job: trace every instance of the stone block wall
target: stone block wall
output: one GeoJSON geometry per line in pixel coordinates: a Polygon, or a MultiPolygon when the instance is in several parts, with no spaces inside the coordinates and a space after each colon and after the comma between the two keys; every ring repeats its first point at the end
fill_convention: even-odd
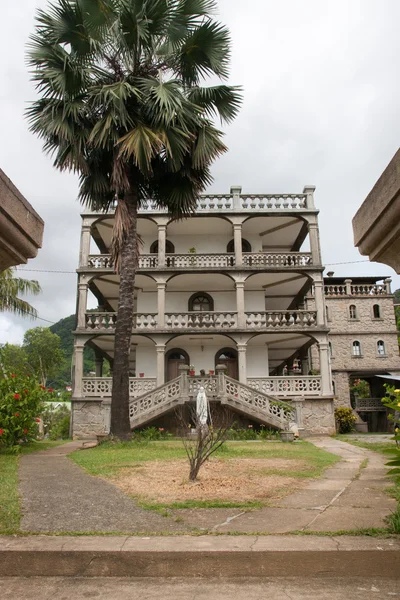
{"type": "Polygon", "coordinates": [[[73,437],[81,439],[95,438],[97,434],[108,433],[110,426],[110,400],[105,400],[97,399],[95,400],[87,400],[83,401],[77,400],[72,400],[72,423],[71,428],[73,437]]]}
{"type": "Polygon", "coordinates": [[[318,399],[306,399],[302,404],[302,419],[303,431],[300,430],[300,435],[306,437],[309,435],[323,434],[324,435],[332,435],[336,433],[334,413],[334,406],[333,399],[328,399],[320,398],[318,399]]]}

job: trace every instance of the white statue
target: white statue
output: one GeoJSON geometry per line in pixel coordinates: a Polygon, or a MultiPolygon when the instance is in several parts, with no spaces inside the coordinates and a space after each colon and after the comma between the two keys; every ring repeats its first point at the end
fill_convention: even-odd
{"type": "Polygon", "coordinates": [[[208,415],[208,404],[207,397],[205,392],[205,388],[202,386],[199,390],[196,401],[196,410],[197,418],[199,425],[203,427],[203,426],[207,425],[208,415]]]}

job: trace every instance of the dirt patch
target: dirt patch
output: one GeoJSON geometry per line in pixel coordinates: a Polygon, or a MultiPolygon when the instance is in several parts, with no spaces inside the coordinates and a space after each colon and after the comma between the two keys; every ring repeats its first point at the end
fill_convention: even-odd
{"type": "Polygon", "coordinates": [[[304,461],[277,459],[235,459],[225,460],[213,458],[202,467],[198,482],[188,482],[189,467],[187,461],[183,459],[168,461],[152,461],[130,464],[131,469],[123,469],[110,480],[127,494],[149,501],[167,504],[173,502],[181,502],[187,500],[213,500],[246,502],[254,500],[265,501],[280,498],[299,489],[306,484],[307,480],[290,477],[285,475],[285,470],[292,471],[296,469],[302,470],[305,466],[304,461]],[[262,474],[268,469],[280,469],[282,474],[275,475],[262,474]]]}

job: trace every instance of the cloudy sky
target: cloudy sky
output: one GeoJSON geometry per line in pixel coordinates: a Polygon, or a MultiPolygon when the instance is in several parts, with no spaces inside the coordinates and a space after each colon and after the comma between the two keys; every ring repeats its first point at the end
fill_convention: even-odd
{"type": "MultiPolygon", "coordinates": [[[[351,218],[399,146],[400,132],[400,83],[398,75],[400,4],[397,0],[261,0],[219,0],[220,18],[231,29],[233,46],[230,83],[244,86],[244,106],[235,123],[227,129],[228,152],[213,168],[215,182],[210,191],[218,193],[228,192],[231,185],[240,183],[244,193],[298,192],[307,184],[316,184],[316,203],[320,211],[320,227],[324,263],[354,263],[329,266],[338,275],[392,275],[394,289],[400,288],[400,279],[390,267],[366,261],[353,246],[351,218]]],[[[24,62],[25,44],[33,29],[35,9],[48,5],[46,0],[2,0],[2,18],[0,22],[0,166],[45,221],[44,242],[38,256],[23,268],[25,277],[39,279],[44,293],[33,301],[43,319],[54,321],[75,312],[76,274],[71,273],[45,273],[32,271],[75,271],[78,259],[80,220],[76,177],[54,171],[50,158],[43,155],[40,142],[29,133],[23,115],[26,104],[36,97],[24,62]]],[[[46,321],[31,322],[2,314],[0,318],[0,342],[21,342],[25,329],[38,325],[46,325],[46,321]]]]}

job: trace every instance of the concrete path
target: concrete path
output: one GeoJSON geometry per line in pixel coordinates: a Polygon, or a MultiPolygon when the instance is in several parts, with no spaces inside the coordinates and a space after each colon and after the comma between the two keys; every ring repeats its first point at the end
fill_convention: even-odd
{"type": "Polygon", "coordinates": [[[51,449],[23,456],[20,461],[19,478],[20,482],[19,491],[22,501],[22,509],[21,530],[32,532],[153,532],[179,532],[185,529],[181,523],[177,523],[171,518],[161,516],[153,512],[144,510],[138,507],[135,502],[113,485],[101,479],[89,475],[67,458],[67,454],[83,446],[81,442],[71,442],[51,449]]]}
{"type": "Polygon", "coordinates": [[[135,502],[110,483],[89,475],[67,458],[67,454],[80,447],[81,442],[73,442],[43,452],[22,456],[20,464],[20,493],[22,497],[22,531],[39,532],[80,532],[163,533],[188,532],[194,528],[219,533],[237,532],[242,533],[286,533],[296,531],[332,532],[385,527],[385,517],[396,509],[396,501],[383,491],[391,484],[386,478],[385,457],[371,451],[353,446],[339,440],[326,437],[312,440],[315,445],[341,457],[342,461],[326,470],[322,478],[310,481],[306,487],[272,506],[250,511],[238,509],[183,509],[171,511],[172,517],[164,517],[138,507],[135,502]]]}
{"type": "Polygon", "coordinates": [[[174,514],[184,519],[184,523],[204,529],[211,529],[216,532],[265,533],[285,533],[296,531],[331,532],[386,527],[385,517],[395,510],[398,503],[384,491],[391,483],[386,477],[385,457],[377,453],[328,437],[310,440],[315,445],[341,457],[342,461],[326,470],[322,478],[310,481],[306,487],[272,506],[253,511],[245,511],[238,509],[213,509],[193,510],[189,509],[175,510],[174,514]]]}
{"type": "Polygon", "coordinates": [[[74,578],[33,577],[29,578],[0,578],[1,600],[35,600],[39,599],[44,600],[86,600],[90,599],[103,600],[232,600],[264,600],[268,598],[275,600],[356,600],[400,599],[398,581],[376,578],[367,581],[363,578],[345,577],[338,578],[328,577],[318,579],[286,577],[278,578],[251,578],[235,580],[194,578],[173,580],[161,578],[144,579],[138,578],[74,578]]]}

